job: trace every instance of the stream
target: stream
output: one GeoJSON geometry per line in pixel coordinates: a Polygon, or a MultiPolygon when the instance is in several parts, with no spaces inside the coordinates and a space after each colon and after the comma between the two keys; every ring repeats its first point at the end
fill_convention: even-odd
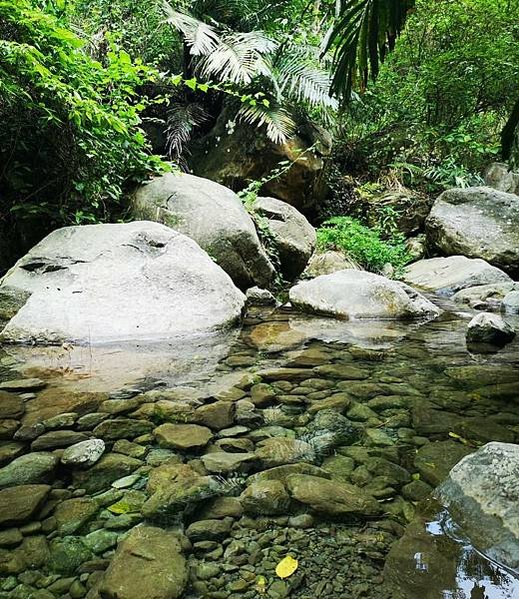
{"type": "MultiPolygon", "coordinates": [[[[473,545],[431,493],[459,460],[489,441],[519,442],[519,339],[497,352],[476,354],[468,352],[464,339],[470,312],[448,304],[443,315],[433,322],[342,321],[298,314],[286,309],[256,308],[249,310],[241,329],[227,335],[176,344],[46,348],[3,346],[0,353],[0,490],[36,484],[42,500],[27,501],[23,490],[6,505],[0,503],[0,599],[82,599],[126,599],[135,595],[119,594],[116,568],[106,577],[119,542],[140,522],[178,533],[189,571],[182,596],[188,599],[284,598],[305,599],[519,599],[519,578],[473,545]],[[104,454],[92,464],[62,460],[69,447],[93,438],[104,441],[104,454]],[[289,555],[298,563],[287,578],[276,574],[277,565],[289,555]]],[[[161,577],[153,566],[170,557],[150,558],[143,566],[149,588],[161,577]]],[[[140,599],[177,596],[141,591],[140,599]]]]}

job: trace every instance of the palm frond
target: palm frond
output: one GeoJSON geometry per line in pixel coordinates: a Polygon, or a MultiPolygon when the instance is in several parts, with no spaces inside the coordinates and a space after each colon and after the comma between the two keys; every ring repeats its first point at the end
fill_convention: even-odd
{"type": "Polygon", "coordinates": [[[330,36],[326,49],[334,48],[334,75],[331,90],[341,96],[345,103],[349,101],[354,83],[360,78],[362,88],[370,77],[377,78],[380,64],[394,47],[396,39],[404,27],[409,11],[415,5],[415,0],[345,0],[341,16],[330,36]]]}
{"type": "Polygon", "coordinates": [[[184,150],[185,144],[189,142],[194,129],[205,122],[209,116],[202,106],[196,103],[182,104],[184,103],[175,103],[169,110],[167,114],[166,141],[166,150],[169,157],[175,160],[179,160],[184,150]]]}
{"type": "Polygon", "coordinates": [[[262,104],[252,105],[247,104],[241,107],[237,114],[237,118],[246,123],[258,126],[265,126],[268,138],[275,143],[285,143],[295,129],[295,123],[286,111],[278,107],[266,106],[262,104]]]}
{"type": "Polygon", "coordinates": [[[203,57],[198,66],[199,72],[205,77],[215,77],[221,81],[247,85],[256,77],[260,75],[271,77],[270,69],[265,57],[276,47],[274,42],[267,37],[260,31],[253,31],[248,33],[235,32],[222,35],[218,44],[210,53],[203,57]]]}
{"type": "Polygon", "coordinates": [[[190,53],[194,56],[200,56],[208,54],[217,48],[220,42],[219,36],[213,27],[205,23],[186,13],[174,10],[166,0],[163,4],[163,9],[166,17],[165,22],[169,24],[177,30],[182,36],[190,49],[190,53]]]}

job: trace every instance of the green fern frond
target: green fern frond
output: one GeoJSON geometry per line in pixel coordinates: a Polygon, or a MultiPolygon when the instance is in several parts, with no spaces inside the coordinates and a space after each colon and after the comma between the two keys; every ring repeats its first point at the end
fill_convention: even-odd
{"type": "Polygon", "coordinates": [[[183,152],[185,144],[190,141],[193,131],[196,127],[202,124],[208,119],[209,115],[200,104],[194,103],[185,104],[181,103],[175,103],[169,110],[167,114],[166,143],[166,149],[169,157],[176,160],[179,160],[183,152]]]}
{"type": "Polygon", "coordinates": [[[255,106],[249,105],[242,106],[237,115],[238,119],[248,124],[260,126],[265,126],[267,135],[270,140],[277,144],[285,143],[295,130],[295,123],[286,111],[277,107],[268,107],[261,104],[255,106]]]}
{"type": "Polygon", "coordinates": [[[208,54],[217,48],[220,43],[220,37],[213,27],[205,23],[186,13],[174,10],[167,1],[163,2],[163,9],[166,17],[165,22],[169,24],[177,30],[182,36],[190,49],[190,53],[194,56],[202,56],[208,54]]]}

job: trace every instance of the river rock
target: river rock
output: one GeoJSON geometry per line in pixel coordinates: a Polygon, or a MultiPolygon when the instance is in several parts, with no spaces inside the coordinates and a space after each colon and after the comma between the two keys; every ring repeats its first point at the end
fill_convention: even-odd
{"type": "Polygon", "coordinates": [[[481,285],[500,283],[513,283],[512,279],[503,271],[483,260],[477,258],[473,259],[462,256],[451,256],[446,258],[440,257],[421,260],[406,267],[404,271],[404,280],[412,285],[447,296],[451,296],[460,290],[481,285]]]}
{"type": "Polygon", "coordinates": [[[180,541],[175,533],[148,526],[139,526],[131,530],[125,539],[120,542],[100,585],[99,589],[102,599],[176,599],[181,597],[187,582],[188,573],[185,559],[182,554],[180,541]]]}
{"type": "Polygon", "coordinates": [[[79,531],[85,523],[95,515],[98,509],[98,505],[93,499],[86,497],[68,499],[58,504],[53,514],[56,520],[58,533],[63,536],[68,535],[72,535],[79,531]]]}
{"type": "Polygon", "coordinates": [[[102,456],[100,460],[91,467],[85,470],[77,470],[73,472],[74,485],[78,488],[83,488],[90,494],[98,492],[108,488],[114,481],[130,474],[142,465],[141,461],[121,454],[109,453],[102,456]]]}
{"type": "Polygon", "coordinates": [[[500,315],[485,312],[477,315],[469,322],[466,334],[466,338],[467,344],[489,344],[498,346],[502,346],[513,340],[516,334],[513,328],[500,315]]]}
{"type": "Polygon", "coordinates": [[[231,453],[220,451],[204,455],[201,459],[204,466],[208,472],[219,474],[225,474],[233,472],[245,472],[249,470],[256,457],[254,453],[231,453]]]}
{"type": "Polygon", "coordinates": [[[201,520],[193,523],[187,528],[186,533],[187,537],[193,542],[202,541],[214,541],[223,540],[230,532],[232,524],[232,518],[227,518],[222,520],[216,519],[201,520]]]}
{"type": "Polygon", "coordinates": [[[349,516],[372,517],[381,513],[381,509],[377,501],[371,496],[356,486],[334,480],[328,480],[318,477],[306,475],[290,475],[285,482],[291,496],[302,504],[307,505],[317,512],[333,516],[349,516]]]}
{"type": "Polygon", "coordinates": [[[202,448],[206,446],[213,436],[210,429],[206,427],[193,424],[179,424],[165,423],[156,428],[153,432],[154,436],[160,447],[172,449],[187,450],[194,450],[202,448]]]}
{"type": "Polygon", "coordinates": [[[504,192],[519,195],[519,173],[513,171],[506,163],[492,163],[485,172],[484,176],[485,184],[489,187],[504,192]]]}
{"type": "Polygon", "coordinates": [[[514,291],[519,294],[519,283],[509,282],[511,283],[500,283],[485,285],[480,285],[461,290],[454,295],[452,299],[457,303],[467,305],[474,309],[495,310],[504,309],[504,299],[509,294],[514,291]]]}
{"type": "Polygon", "coordinates": [[[0,391],[0,419],[16,419],[21,417],[25,411],[23,400],[17,395],[0,391]]]}
{"type": "Polygon", "coordinates": [[[197,409],[194,414],[194,418],[198,424],[202,425],[216,431],[228,428],[234,423],[234,406],[233,402],[227,401],[215,401],[217,402],[207,404],[197,409]]]}
{"type": "Polygon", "coordinates": [[[512,569],[519,569],[519,514],[517,508],[519,504],[519,445],[493,442],[485,445],[477,451],[466,457],[453,467],[447,478],[436,491],[436,496],[449,510],[455,521],[459,524],[474,546],[494,560],[512,569]]]}
{"type": "Polygon", "coordinates": [[[253,222],[237,195],[229,189],[213,181],[187,174],[166,173],[139,187],[132,200],[132,211],[135,217],[160,222],[192,238],[228,273],[237,286],[244,290],[255,285],[269,287],[274,275],[274,269],[261,245],[253,222]]]}
{"type": "Polygon", "coordinates": [[[519,273],[519,196],[502,192],[486,187],[451,189],[444,192],[436,201],[426,221],[426,235],[428,247],[447,255],[464,255],[471,258],[480,258],[511,273],[519,273]]]}
{"type": "Polygon", "coordinates": [[[274,247],[279,256],[281,271],[286,279],[293,280],[304,270],[316,246],[316,233],[314,228],[298,210],[289,204],[278,199],[267,197],[258,197],[251,207],[257,215],[266,219],[274,247]]]}
{"type": "Polygon", "coordinates": [[[297,462],[313,462],[316,458],[315,448],[309,443],[303,440],[288,438],[268,438],[258,443],[258,448],[256,451],[256,457],[260,462],[263,469],[268,469],[287,464],[293,464],[297,462]]]}
{"type": "Polygon", "coordinates": [[[240,496],[241,503],[245,512],[253,516],[286,514],[289,508],[290,502],[290,497],[287,492],[283,483],[278,480],[265,480],[250,484],[240,496]]]}
{"type": "Polygon", "coordinates": [[[129,418],[116,418],[114,419],[105,420],[95,427],[93,431],[94,435],[101,438],[105,441],[114,441],[122,439],[132,439],[139,436],[151,433],[154,427],[153,423],[144,420],[140,420],[129,418]]]}
{"type": "Polygon", "coordinates": [[[31,449],[34,451],[38,451],[51,450],[70,446],[89,439],[89,435],[85,433],[68,430],[58,430],[56,431],[51,431],[43,434],[36,438],[31,444],[31,449]]]}
{"type": "Polygon", "coordinates": [[[507,295],[503,298],[502,307],[503,311],[508,314],[519,314],[519,283],[517,289],[513,290],[506,294],[507,295]]]}
{"type": "Polygon", "coordinates": [[[5,293],[25,291],[31,296],[4,328],[2,338],[6,342],[52,344],[68,341],[85,344],[134,339],[160,339],[206,333],[227,327],[239,319],[246,298],[235,287],[230,279],[193,240],[160,224],[147,222],[135,222],[123,224],[107,224],[67,227],[54,231],[38,244],[11,269],[0,285],[0,291],[5,293]]]}
{"type": "Polygon", "coordinates": [[[33,452],[21,456],[15,459],[6,466],[0,469],[0,488],[3,488],[18,485],[26,485],[36,483],[46,483],[52,480],[58,461],[58,457],[50,453],[42,452],[33,452]]]}
{"type": "Polygon", "coordinates": [[[358,269],[358,266],[348,257],[342,251],[331,250],[323,252],[317,252],[312,255],[304,272],[304,278],[314,278],[323,275],[327,275],[339,271],[350,269],[358,269]]]}
{"type": "Polygon", "coordinates": [[[0,491],[0,526],[4,526],[23,522],[31,518],[41,506],[47,497],[51,489],[50,485],[29,484],[25,485],[14,486],[0,491]]]}
{"type": "Polygon", "coordinates": [[[390,318],[398,319],[432,317],[438,316],[441,311],[423,296],[406,285],[372,273],[354,270],[342,270],[329,275],[323,275],[308,281],[303,281],[290,289],[289,298],[294,307],[304,310],[336,317],[341,319],[390,318]]]}
{"type": "Polygon", "coordinates": [[[66,466],[81,468],[87,468],[95,464],[101,457],[105,450],[105,442],[100,439],[90,439],[85,441],[82,441],[65,449],[61,457],[61,463],[66,466]]]}
{"type": "Polygon", "coordinates": [[[446,441],[431,442],[419,448],[415,458],[414,464],[422,479],[434,487],[438,486],[448,475],[452,467],[463,458],[473,452],[473,449],[462,444],[450,440],[446,441]]]}
{"type": "Polygon", "coordinates": [[[246,292],[246,297],[247,305],[252,306],[276,306],[278,303],[275,297],[269,290],[255,286],[250,288],[246,292]]]}

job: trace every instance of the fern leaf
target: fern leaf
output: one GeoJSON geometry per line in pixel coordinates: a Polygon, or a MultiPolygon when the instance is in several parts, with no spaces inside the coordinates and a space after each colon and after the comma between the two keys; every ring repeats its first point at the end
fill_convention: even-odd
{"type": "Polygon", "coordinates": [[[245,105],[238,111],[237,118],[248,124],[260,126],[265,126],[268,138],[275,143],[281,144],[286,142],[295,129],[295,123],[285,110],[271,106],[267,107],[261,104],[255,106],[249,105],[245,105]]]}
{"type": "Polygon", "coordinates": [[[190,49],[190,53],[194,56],[205,56],[215,50],[220,45],[220,37],[213,27],[203,22],[188,14],[174,10],[168,2],[164,2],[163,7],[166,18],[165,22],[169,24],[177,30],[182,36],[190,49]]]}

